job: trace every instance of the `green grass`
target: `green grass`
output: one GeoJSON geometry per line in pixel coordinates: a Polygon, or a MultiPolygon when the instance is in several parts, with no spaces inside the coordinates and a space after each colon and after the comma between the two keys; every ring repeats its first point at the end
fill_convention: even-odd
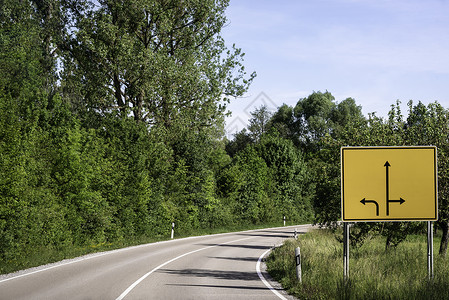
{"type": "MultiPolygon", "coordinates": [[[[84,245],[67,245],[63,247],[44,247],[24,249],[26,254],[12,260],[0,260],[0,274],[5,274],[42,265],[59,261],[65,259],[73,258],[92,253],[112,250],[137,245],[166,240],[170,240],[170,233],[165,236],[142,236],[124,240],[100,243],[92,243],[84,245]]],[[[197,236],[222,233],[265,228],[272,227],[283,226],[282,222],[277,223],[253,225],[237,225],[220,228],[191,230],[187,232],[181,232],[175,229],[174,239],[177,239],[190,236],[197,236]]],[[[294,225],[287,222],[287,225],[294,225]]]]}
{"type": "MultiPolygon", "coordinates": [[[[385,239],[380,237],[372,238],[359,248],[350,248],[350,259],[349,280],[345,283],[343,279],[343,246],[329,230],[315,230],[305,235],[301,235],[297,241],[289,240],[281,247],[275,249],[267,259],[267,267],[271,276],[280,282],[287,291],[301,299],[449,299],[449,261],[436,254],[434,260],[435,277],[432,281],[428,281],[427,264],[427,243],[426,236],[411,236],[396,248],[385,252],[385,239]],[[296,278],[296,272],[294,260],[294,251],[298,245],[301,249],[302,273],[302,285],[296,278]]],[[[439,241],[436,237],[433,248],[438,249],[439,241]]]]}

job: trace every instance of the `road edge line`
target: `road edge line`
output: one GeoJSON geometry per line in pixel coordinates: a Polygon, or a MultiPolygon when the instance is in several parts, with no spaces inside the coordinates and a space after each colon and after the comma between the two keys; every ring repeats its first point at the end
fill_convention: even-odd
{"type": "Polygon", "coordinates": [[[261,280],[270,291],[271,291],[277,296],[281,299],[285,300],[289,300],[286,298],[282,295],[275,289],[271,286],[269,282],[266,280],[261,271],[260,267],[262,259],[267,255],[267,253],[271,251],[271,249],[269,249],[263,253],[259,258],[256,265],[256,270],[258,275],[261,280]]]}

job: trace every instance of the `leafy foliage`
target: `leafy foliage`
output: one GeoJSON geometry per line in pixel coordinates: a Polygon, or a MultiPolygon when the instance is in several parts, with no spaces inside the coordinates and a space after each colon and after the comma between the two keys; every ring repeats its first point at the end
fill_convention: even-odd
{"type": "MultiPolygon", "coordinates": [[[[291,222],[317,222],[330,225],[339,219],[340,194],[339,150],[342,145],[380,145],[433,144],[439,147],[440,227],[444,230],[440,253],[445,253],[449,234],[449,214],[447,210],[449,149],[448,144],[449,112],[437,103],[427,105],[409,103],[409,116],[403,117],[398,104],[394,104],[387,120],[371,115],[366,119],[354,99],[349,98],[337,103],[330,92],[316,92],[298,101],[294,108],[284,104],[272,115],[265,106],[253,111],[249,126],[229,141],[223,137],[226,106],[231,97],[241,96],[255,77],[255,73],[247,74],[243,65],[244,53],[237,47],[227,48],[220,33],[226,23],[225,10],[229,1],[197,0],[176,1],[136,0],[113,1],[37,0],[4,0],[0,9],[0,260],[9,270],[29,266],[25,259],[41,249],[63,250],[75,246],[84,246],[168,236],[173,221],[179,233],[189,234],[201,229],[225,227],[235,224],[259,224],[280,222],[284,216],[291,222]]],[[[394,247],[400,242],[396,232],[416,232],[420,227],[399,224],[361,227],[355,233],[361,242],[372,232],[383,233],[394,247]]]]}
{"type": "MultiPolygon", "coordinates": [[[[440,254],[446,254],[449,235],[447,217],[447,151],[449,134],[448,111],[436,102],[426,106],[420,102],[415,106],[411,100],[408,104],[409,114],[405,118],[401,111],[400,101],[391,106],[387,119],[380,118],[373,113],[366,119],[361,112],[361,107],[357,106],[354,99],[348,98],[338,103],[334,103],[334,97],[329,93],[316,92],[306,98],[300,99],[294,108],[284,105],[279,108],[270,121],[272,130],[279,132],[283,137],[292,140],[299,148],[303,149],[310,173],[313,179],[313,185],[308,189],[314,189],[313,204],[315,215],[315,221],[323,225],[332,226],[340,219],[340,192],[341,188],[340,169],[340,147],[345,146],[390,146],[413,145],[434,145],[438,147],[439,213],[439,219],[438,223],[443,232],[443,236],[440,248],[440,254]]],[[[395,247],[410,233],[416,233],[423,230],[423,223],[390,223],[357,223],[352,231],[351,238],[355,246],[360,246],[366,238],[373,234],[386,235],[386,248],[395,247]]]]}

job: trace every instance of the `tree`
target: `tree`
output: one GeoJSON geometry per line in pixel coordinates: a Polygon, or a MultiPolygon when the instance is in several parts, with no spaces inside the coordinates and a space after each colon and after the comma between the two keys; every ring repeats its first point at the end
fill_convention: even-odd
{"type": "MultiPolygon", "coordinates": [[[[346,145],[365,146],[434,145],[438,147],[439,213],[439,219],[438,224],[443,231],[442,241],[440,245],[440,254],[445,254],[447,250],[448,236],[447,210],[448,158],[449,112],[436,102],[426,106],[420,102],[415,106],[411,100],[409,104],[409,113],[405,120],[400,108],[400,101],[392,105],[386,120],[378,117],[374,114],[370,114],[367,122],[360,118],[350,122],[332,138],[329,134],[323,141],[323,145],[318,154],[324,164],[316,174],[334,174],[329,177],[325,176],[317,180],[317,196],[315,200],[315,207],[319,222],[328,223],[337,220],[338,216],[332,213],[332,209],[336,210],[340,204],[338,200],[340,175],[337,168],[339,147],[346,145]],[[326,203],[322,203],[324,198],[332,199],[326,203]],[[325,182],[324,186],[321,182],[325,182]]],[[[386,249],[397,246],[408,234],[421,231],[423,223],[413,222],[387,223],[358,225],[353,236],[354,240],[361,241],[371,232],[377,232],[386,236],[386,249]]]]}
{"type": "Polygon", "coordinates": [[[344,129],[348,124],[361,123],[365,122],[366,120],[361,111],[361,106],[356,105],[355,99],[348,98],[338,103],[335,102],[335,99],[330,92],[315,92],[305,98],[300,99],[294,108],[284,104],[276,111],[270,120],[270,127],[283,136],[293,141],[295,145],[302,148],[308,157],[319,150],[321,140],[328,134],[334,138],[344,133],[344,129]]]}
{"type": "Polygon", "coordinates": [[[238,153],[244,150],[246,147],[254,142],[252,138],[245,128],[238,132],[234,135],[234,139],[226,143],[226,150],[228,154],[232,157],[233,157],[238,153]]]}
{"type": "Polygon", "coordinates": [[[331,134],[332,122],[330,118],[332,110],[335,108],[334,98],[331,93],[326,91],[325,93],[319,92],[315,92],[306,98],[300,99],[297,103],[294,109],[294,113],[299,131],[297,134],[302,137],[302,144],[306,147],[315,147],[314,145],[318,142],[320,138],[324,137],[326,133],[331,134]]]}
{"type": "Polygon", "coordinates": [[[272,186],[272,182],[270,176],[270,172],[264,159],[260,157],[254,147],[248,147],[235,157],[235,163],[240,176],[236,178],[238,182],[235,202],[235,209],[234,213],[237,215],[240,222],[253,224],[271,221],[276,214],[274,210],[276,206],[270,200],[268,193],[272,186]]]}
{"type": "Polygon", "coordinates": [[[332,132],[334,136],[340,135],[344,129],[348,124],[360,124],[366,121],[365,117],[362,113],[362,107],[356,104],[355,100],[352,98],[347,98],[336,105],[330,114],[330,118],[334,127],[332,132]]]}
{"type": "Polygon", "coordinates": [[[43,246],[56,247],[72,242],[67,227],[65,206],[60,203],[51,180],[52,161],[49,154],[49,136],[45,124],[51,113],[50,107],[57,97],[52,92],[49,78],[54,78],[53,70],[45,60],[45,44],[41,38],[46,34],[39,13],[33,1],[11,1],[5,0],[0,7],[0,112],[0,153],[2,153],[0,161],[0,238],[0,255],[3,261],[13,261],[31,254],[33,250],[43,246]]]}
{"type": "Polygon", "coordinates": [[[28,113],[41,104],[32,99],[37,98],[43,85],[44,72],[40,63],[43,59],[40,36],[42,32],[31,3],[28,1],[4,1],[0,7],[0,35],[1,39],[0,46],[0,75],[0,89],[6,94],[19,101],[19,108],[23,114],[28,113]]]}
{"type": "Polygon", "coordinates": [[[278,218],[288,215],[291,220],[302,221],[306,221],[311,219],[313,214],[310,201],[313,194],[311,186],[311,179],[309,175],[309,170],[304,159],[303,153],[293,145],[292,141],[281,138],[275,135],[265,135],[255,147],[260,157],[262,157],[270,171],[270,177],[272,181],[271,187],[268,191],[270,197],[277,207],[277,211],[282,215],[278,218]]]}
{"type": "Polygon", "coordinates": [[[449,111],[436,102],[426,106],[420,102],[415,106],[411,100],[408,104],[409,108],[409,115],[406,121],[405,134],[406,143],[412,145],[432,145],[437,146],[438,156],[438,183],[439,219],[437,223],[440,227],[443,233],[439,251],[440,255],[446,255],[449,238],[449,210],[448,206],[449,176],[448,168],[449,166],[449,111]]]}
{"type": "Polygon", "coordinates": [[[250,112],[252,117],[249,121],[248,129],[252,138],[252,140],[256,142],[260,141],[260,140],[265,133],[267,133],[269,126],[269,121],[272,115],[268,110],[267,106],[265,105],[264,105],[259,108],[257,108],[254,112],[250,112]]]}
{"type": "Polygon", "coordinates": [[[277,111],[271,116],[269,128],[270,127],[277,132],[283,137],[292,140],[296,146],[299,146],[299,140],[300,136],[296,133],[299,132],[299,128],[297,128],[297,124],[292,107],[285,104],[279,107],[277,111]]]}
{"type": "MultiPolygon", "coordinates": [[[[75,63],[72,74],[67,74],[68,79],[80,80],[84,87],[84,96],[88,101],[88,107],[105,113],[117,110],[123,118],[131,113],[136,121],[143,121],[169,128],[176,122],[182,122],[186,126],[212,125],[224,111],[230,96],[241,96],[255,75],[251,74],[248,79],[241,63],[243,55],[240,49],[227,50],[219,34],[226,21],[224,11],[228,4],[228,0],[212,1],[189,0],[180,2],[172,0],[167,1],[141,0],[107,1],[103,0],[98,2],[90,1],[80,9],[72,12],[76,17],[76,25],[79,30],[73,32],[69,45],[70,58],[66,59],[67,64],[75,63]]],[[[74,6],[75,1],[69,1],[74,6]]]]}

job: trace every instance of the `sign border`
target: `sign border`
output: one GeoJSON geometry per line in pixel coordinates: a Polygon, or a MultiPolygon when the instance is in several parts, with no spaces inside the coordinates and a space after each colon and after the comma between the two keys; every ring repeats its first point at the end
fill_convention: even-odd
{"type": "Polygon", "coordinates": [[[340,149],[341,177],[341,218],[342,222],[378,222],[401,221],[438,221],[438,175],[437,152],[437,147],[430,145],[428,146],[342,146],[340,149]],[[434,172],[435,206],[435,218],[379,218],[381,219],[373,218],[374,219],[366,218],[360,219],[348,218],[344,218],[344,167],[344,150],[366,150],[369,149],[375,150],[398,149],[430,149],[434,150],[434,172]]]}

